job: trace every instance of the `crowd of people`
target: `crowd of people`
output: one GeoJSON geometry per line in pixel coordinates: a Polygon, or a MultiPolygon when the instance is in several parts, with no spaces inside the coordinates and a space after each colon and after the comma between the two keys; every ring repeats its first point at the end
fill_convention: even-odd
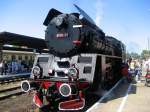
{"type": "Polygon", "coordinates": [[[140,81],[141,79],[142,74],[144,76],[145,76],[150,73],[150,58],[145,60],[142,60],[138,61],[140,60],[135,60],[131,58],[132,59],[127,60],[124,64],[123,62],[122,71],[122,75],[127,78],[133,76],[134,76],[136,81],[140,81]]]}
{"type": "Polygon", "coordinates": [[[19,73],[30,72],[33,64],[32,61],[28,61],[18,60],[14,60],[10,61],[2,60],[0,63],[0,75],[16,74],[19,73]]]}
{"type": "Polygon", "coordinates": [[[132,80],[133,76],[134,77],[136,81],[140,81],[142,73],[142,63],[138,60],[133,60],[131,57],[128,61],[127,59],[127,62],[124,63],[122,69],[122,75],[128,80],[132,80]]]}

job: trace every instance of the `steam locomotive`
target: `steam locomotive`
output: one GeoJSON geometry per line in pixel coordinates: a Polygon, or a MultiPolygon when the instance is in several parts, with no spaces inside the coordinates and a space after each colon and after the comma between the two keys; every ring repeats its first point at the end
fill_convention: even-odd
{"type": "Polygon", "coordinates": [[[41,108],[43,107],[44,103],[43,99],[45,98],[51,107],[55,107],[59,110],[79,110],[84,108],[86,100],[85,96],[88,91],[92,92],[96,91],[100,89],[109,89],[122,77],[120,73],[121,65],[122,62],[125,58],[125,45],[120,41],[114,38],[115,37],[106,36],[104,32],[100,29],[96,25],[92,19],[80,8],[76,4],[75,6],[80,13],[76,13],[66,14],[59,11],[55,9],[51,9],[48,14],[43,24],[47,27],[45,34],[45,41],[49,50],[49,54],[41,54],[36,56],[31,74],[31,78],[27,81],[22,81],[21,86],[22,90],[26,92],[34,91],[35,93],[33,100],[36,105],[41,108]],[[84,16],[81,18],[80,16],[84,16]]]}

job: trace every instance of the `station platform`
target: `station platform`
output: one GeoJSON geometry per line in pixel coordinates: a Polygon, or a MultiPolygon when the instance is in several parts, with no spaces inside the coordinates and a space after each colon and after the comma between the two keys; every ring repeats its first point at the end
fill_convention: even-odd
{"type": "Polygon", "coordinates": [[[20,73],[12,74],[3,75],[0,75],[0,79],[1,78],[14,77],[17,76],[24,76],[32,74],[28,72],[24,73],[20,73]]]}
{"type": "Polygon", "coordinates": [[[111,92],[94,104],[91,108],[86,111],[89,112],[150,112],[150,87],[145,86],[144,76],[142,80],[140,81],[142,82],[132,83],[128,83],[124,81],[123,81],[116,86],[116,88],[113,88],[111,92]]]}
{"type": "Polygon", "coordinates": [[[10,74],[4,75],[0,75],[0,83],[4,82],[5,81],[12,80],[20,78],[29,78],[31,73],[18,73],[16,74],[10,74]]]}

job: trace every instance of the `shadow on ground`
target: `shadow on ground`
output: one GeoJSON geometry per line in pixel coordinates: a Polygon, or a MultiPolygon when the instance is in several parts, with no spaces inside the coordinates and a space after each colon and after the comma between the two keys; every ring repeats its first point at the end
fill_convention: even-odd
{"type": "Polygon", "coordinates": [[[128,81],[123,80],[113,91],[100,102],[98,103],[108,103],[106,102],[110,101],[121,98],[125,96],[127,91],[130,84],[132,85],[131,88],[131,89],[128,94],[136,94],[137,89],[136,82],[134,81],[131,83],[126,82],[128,81]]]}

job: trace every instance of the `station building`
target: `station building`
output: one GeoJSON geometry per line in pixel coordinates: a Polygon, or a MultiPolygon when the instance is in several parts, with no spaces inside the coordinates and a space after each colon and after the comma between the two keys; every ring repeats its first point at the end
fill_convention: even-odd
{"type": "Polygon", "coordinates": [[[18,48],[10,47],[3,47],[3,50],[1,51],[2,53],[2,59],[7,61],[14,60],[14,59],[17,60],[23,60],[34,61],[34,58],[37,53],[36,53],[31,49],[18,48]]]}
{"type": "Polygon", "coordinates": [[[34,61],[34,56],[35,58],[36,54],[43,52],[45,53],[48,52],[47,49],[44,39],[37,38],[23,35],[7,32],[0,32],[0,60],[4,60],[9,61],[16,59],[14,60],[19,60],[34,61]]]}

